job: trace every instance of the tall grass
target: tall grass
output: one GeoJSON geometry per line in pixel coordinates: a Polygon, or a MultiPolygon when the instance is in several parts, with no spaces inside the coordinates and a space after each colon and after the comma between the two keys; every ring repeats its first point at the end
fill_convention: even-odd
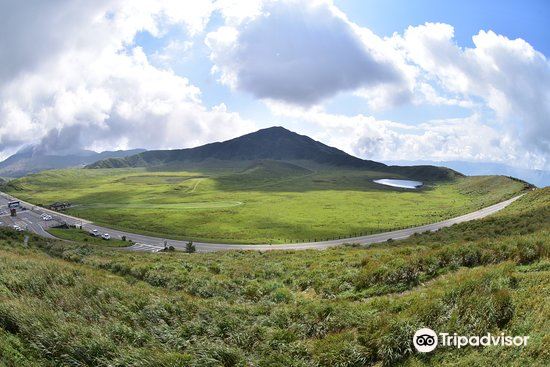
{"type": "Polygon", "coordinates": [[[547,344],[550,325],[550,263],[548,250],[550,242],[547,213],[549,190],[529,194],[493,218],[453,227],[441,232],[368,248],[345,247],[324,251],[301,252],[188,254],[180,253],[146,254],[132,253],[86,244],[51,241],[32,236],[28,247],[24,247],[22,235],[10,230],[0,230],[0,365],[11,366],[354,366],[435,365],[439,366],[502,365],[546,366],[550,360],[547,344]],[[442,348],[426,355],[416,354],[411,343],[412,336],[419,327],[430,327],[437,331],[474,335],[489,332],[531,336],[529,343],[525,348],[469,348],[454,350],[442,348]],[[535,226],[508,226],[514,216],[519,223],[538,219],[535,226]],[[477,234],[477,239],[461,239],[460,234],[477,234]]]}

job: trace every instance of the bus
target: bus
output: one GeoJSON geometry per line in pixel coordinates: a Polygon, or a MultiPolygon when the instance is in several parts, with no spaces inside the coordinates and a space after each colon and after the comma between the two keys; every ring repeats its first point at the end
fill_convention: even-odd
{"type": "Polygon", "coordinates": [[[8,204],[8,208],[11,209],[20,208],[21,206],[21,205],[20,201],[10,201],[8,204]]]}

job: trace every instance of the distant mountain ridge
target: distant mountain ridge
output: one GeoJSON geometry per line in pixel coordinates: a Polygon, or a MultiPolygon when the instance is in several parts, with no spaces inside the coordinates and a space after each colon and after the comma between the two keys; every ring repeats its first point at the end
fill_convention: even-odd
{"type": "Polygon", "coordinates": [[[262,160],[281,161],[309,161],[318,164],[338,167],[366,169],[404,175],[413,178],[441,180],[450,179],[462,175],[457,172],[444,167],[425,166],[407,167],[388,166],[384,164],[370,160],[365,160],[355,157],[340,150],[317,141],[307,136],[298,134],[281,127],[270,127],[229,140],[222,142],[212,143],[193,148],[170,150],[153,150],[122,158],[114,158],[104,159],[85,167],[90,169],[99,168],[153,167],[190,163],[203,162],[210,160],[229,161],[258,161],[262,160]]]}
{"type": "Polygon", "coordinates": [[[99,153],[88,150],[80,150],[64,154],[44,154],[34,146],[29,146],[17,152],[0,163],[0,176],[14,178],[25,176],[25,175],[51,169],[61,169],[73,167],[81,167],[99,160],[111,158],[119,158],[144,152],[144,149],[123,150],[115,151],[106,151],[99,153]]]}
{"type": "Polygon", "coordinates": [[[467,175],[501,175],[515,177],[525,181],[538,187],[543,187],[550,186],[550,171],[529,169],[515,167],[500,163],[486,162],[449,161],[429,161],[425,160],[413,161],[402,161],[387,161],[386,164],[398,164],[408,166],[412,166],[422,164],[441,165],[461,172],[467,175]]]}

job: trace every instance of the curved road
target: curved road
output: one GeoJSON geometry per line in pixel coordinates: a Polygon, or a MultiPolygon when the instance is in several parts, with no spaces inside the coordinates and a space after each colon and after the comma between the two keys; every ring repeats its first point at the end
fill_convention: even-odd
{"type": "MultiPolygon", "coordinates": [[[[396,240],[405,238],[417,233],[428,231],[435,231],[455,224],[482,218],[499,211],[524,195],[524,193],[515,197],[468,214],[442,221],[426,225],[370,235],[336,240],[313,242],[270,245],[270,244],[249,245],[243,244],[223,244],[194,242],[197,252],[206,252],[236,250],[252,250],[257,251],[323,249],[349,243],[364,245],[368,244],[384,242],[390,239],[396,240]]],[[[125,235],[128,240],[133,240],[136,244],[125,249],[133,251],[140,251],[155,252],[163,248],[166,241],[169,246],[173,246],[177,249],[184,250],[187,242],[179,240],[166,240],[162,238],[137,234],[94,225],[92,222],[60,213],[37,207],[29,203],[21,201],[23,207],[27,209],[18,213],[19,224],[26,223],[26,229],[44,237],[54,237],[45,231],[44,227],[50,226],[54,223],[65,222],[71,225],[82,225],[83,229],[90,231],[96,229],[101,233],[108,233],[114,238],[120,238],[125,235]],[[54,217],[54,222],[46,222],[41,219],[40,214],[46,212],[54,217]]],[[[18,199],[0,192],[0,208],[6,206],[8,201],[18,199]]]]}

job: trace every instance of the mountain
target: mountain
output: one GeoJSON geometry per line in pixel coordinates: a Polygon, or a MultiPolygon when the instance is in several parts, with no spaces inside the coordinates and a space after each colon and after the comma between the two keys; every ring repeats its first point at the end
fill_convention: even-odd
{"type": "Polygon", "coordinates": [[[390,167],[378,162],[360,159],[335,148],[314,140],[307,136],[298,134],[281,127],[271,127],[222,142],[213,143],[193,148],[173,150],[160,150],[148,151],[123,158],[111,158],[99,161],[87,166],[87,168],[105,168],[182,166],[199,162],[226,161],[258,161],[262,160],[295,162],[300,161],[306,161],[327,166],[373,170],[397,174],[412,178],[420,178],[426,180],[438,180],[451,179],[462,174],[444,167],[425,166],[415,167],[390,167]]]}
{"type": "Polygon", "coordinates": [[[60,169],[74,167],[81,167],[99,160],[111,158],[120,158],[140,153],[146,151],[142,149],[112,151],[106,151],[99,153],[87,150],[80,150],[65,154],[44,154],[35,146],[29,146],[19,151],[0,163],[0,176],[16,178],[29,174],[51,169],[60,169]]]}
{"type": "Polygon", "coordinates": [[[527,169],[515,167],[500,163],[484,162],[450,161],[444,161],[438,162],[421,160],[423,161],[387,161],[386,164],[399,164],[407,166],[411,166],[421,164],[432,164],[445,166],[463,173],[467,175],[500,175],[516,177],[532,184],[538,187],[543,187],[550,186],[550,171],[527,169]]]}
{"type": "Polygon", "coordinates": [[[350,155],[338,149],[325,145],[306,136],[295,133],[281,127],[272,127],[223,142],[218,142],[187,149],[149,151],[121,159],[110,159],[98,162],[88,166],[90,168],[110,168],[152,166],[165,165],[177,162],[198,162],[210,159],[215,159],[225,161],[255,161],[264,159],[285,161],[298,160],[305,160],[323,164],[352,167],[362,167],[376,169],[386,165],[372,161],[366,161],[350,155]]]}
{"type": "Polygon", "coordinates": [[[217,180],[221,183],[227,185],[231,185],[235,184],[238,187],[246,187],[248,183],[256,186],[263,182],[267,184],[276,180],[295,177],[305,176],[314,173],[313,171],[298,165],[282,161],[264,160],[254,162],[246,167],[244,170],[222,176],[217,180]]]}

